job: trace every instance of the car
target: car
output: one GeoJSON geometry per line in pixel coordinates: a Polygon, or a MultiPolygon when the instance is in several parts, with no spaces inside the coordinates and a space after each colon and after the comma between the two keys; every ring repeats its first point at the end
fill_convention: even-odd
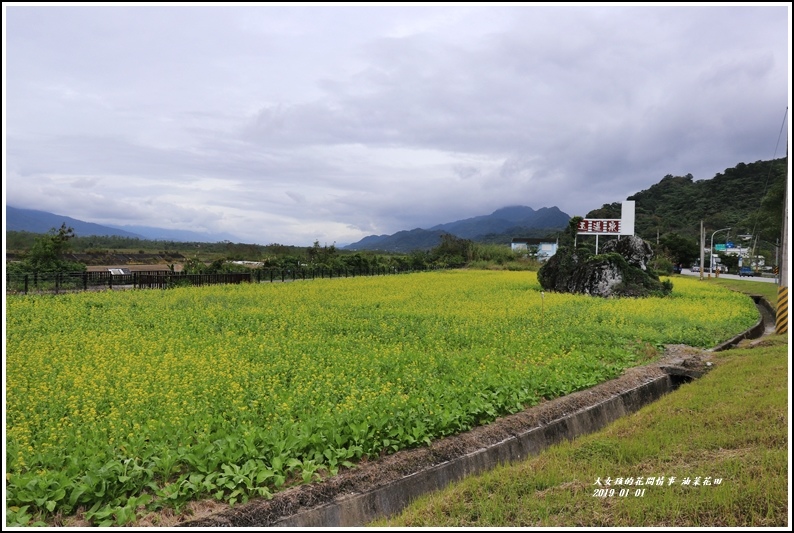
{"type": "Polygon", "coordinates": [[[681,274],[682,270],[682,266],[679,264],[673,266],[673,273],[676,274],[681,274]]]}
{"type": "Polygon", "coordinates": [[[693,265],[691,268],[691,272],[698,272],[700,271],[700,267],[696,265],[693,265]]]}
{"type": "Polygon", "coordinates": [[[749,267],[741,267],[739,272],[739,276],[742,277],[746,276],[750,277],[754,277],[755,276],[755,272],[749,267]]]}

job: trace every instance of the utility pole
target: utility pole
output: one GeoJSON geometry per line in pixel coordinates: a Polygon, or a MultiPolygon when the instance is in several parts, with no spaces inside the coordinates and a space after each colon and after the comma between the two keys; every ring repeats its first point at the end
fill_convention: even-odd
{"type": "Polygon", "coordinates": [[[701,219],[700,238],[700,267],[699,271],[700,275],[700,280],[703,281],[703,273],[705,257],[704,258],[705,236],[703,222],[701,219]]]}
{"type": "Polygon", "coordinates": [[[754,269],[756,272],[758,269],[758,263],[755,253],[756,255],[756,247],[758,240],[758,235],[756,235],[754,240],[753,242],[752,249],[750,257],[751,261],[751,266],[755,268],[754,269]]]}

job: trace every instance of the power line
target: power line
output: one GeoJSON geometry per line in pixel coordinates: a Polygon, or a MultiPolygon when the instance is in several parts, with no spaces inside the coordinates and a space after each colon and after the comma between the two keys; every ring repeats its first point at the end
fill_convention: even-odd
{"type": "MultiPolygon", "coordinates": [[[[780,129],[772,159],[769,163],[769,168],[767,177],[759,201],[759,205],[756,211],[756,215],[754,218],[753,226],[751,234],[755,236],[764,199],[766,195],[769,182],[771,178],[772,170],[776,155],[787,119],[788,107],[786,107],[780,129]]],[[[751,253],[751,260],[754,260],[755,252],[755,246],[759,237],[756,236],[751,253]]]]}
{"type": "Polygon", "coordinates": [[[771,178],[772,170],[775,158],[777,152],[787,119],[788,107],[786,107],[775,147],[772,158],[769,162],[769,168],[768,173],[759,202],[751,234],[755,235],[762,206],[764,198],[765,198],[769,182],[771,178]]]}

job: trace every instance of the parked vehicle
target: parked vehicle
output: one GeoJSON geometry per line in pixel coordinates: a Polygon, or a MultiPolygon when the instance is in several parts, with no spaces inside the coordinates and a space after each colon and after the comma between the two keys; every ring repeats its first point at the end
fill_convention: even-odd
{"type": "Polygon", "coordinates": [[[755,273],[751,267],[741,267],[740,269],[739,276],[742,277],[746,276],[750,277],[754,277],[755,273]]]}
{"type": "Polygon", "coordinates": [[[673,266],[673,273],[676,274],[681,274],[682,270],[682,265],[678,264],[677,264],[673,266]]]}
{"type": "Polygon", "coordinates": [[[700,272],[700,267],[696,265],[693,265],[691,268],[691,272],[700,272]]]}

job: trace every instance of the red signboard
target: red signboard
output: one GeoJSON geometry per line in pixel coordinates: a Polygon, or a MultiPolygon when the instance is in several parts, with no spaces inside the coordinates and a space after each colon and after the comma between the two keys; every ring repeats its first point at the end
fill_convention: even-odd
{"type": "Polygon", "coordinates": [[[577,230],[577,234],[620,234],[621,219],[583,219],[578,223],[577,230]]]}

